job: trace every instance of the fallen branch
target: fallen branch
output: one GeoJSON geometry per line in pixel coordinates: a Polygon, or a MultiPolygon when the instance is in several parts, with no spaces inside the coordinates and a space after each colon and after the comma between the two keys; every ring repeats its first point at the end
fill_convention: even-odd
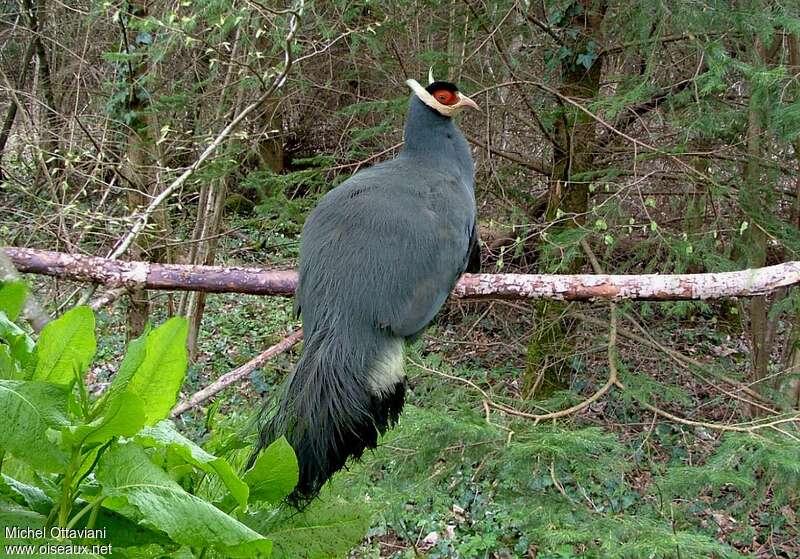
{"type": "MultiPolygon", "coordinates": [[[[579,275],[517,274],[465,274],[454,288],[453,296],[465,299],[499,298],[504,299],[607,300],[681,300],[755,296],[800,283],[800,262],[795,261],[761,268],[717,273],[665,275],[656,274],[630,275],[585,274],[579,275]]],[[[297,284],[296,272],[234,267],[160,264],[145,262],[131,262],[33,249],[10,247],[3,249],[20,272],[40,274],[75,281],[99,283],[111,288],[124,286],[130,288],[287,296],[293,294],[297,284]]]]}
{"type": "MultiPolygon", "coordinates": [[[[39,304],[32,294],[28,292],[23,307],[23,315],[28,321],[35,332],[40,332],[47,324],[51,320],[49,315],[39,304]]],[[[0,281],[16,281],[20,279],[12,260],[0,250],[0,281]]]]}
{"type": "Polygon", "coordinates": [[[303,336],[302,330],[298,330],[266,350],[250,361],[223,375],[211,384],[197,392],[188,399],[178,403],[172,411],[171,416],[175,418],[192,408],[209,399],[225,388],[237,382],[243,378],[275,356],[287,351],[301,340],[303,336]]]}

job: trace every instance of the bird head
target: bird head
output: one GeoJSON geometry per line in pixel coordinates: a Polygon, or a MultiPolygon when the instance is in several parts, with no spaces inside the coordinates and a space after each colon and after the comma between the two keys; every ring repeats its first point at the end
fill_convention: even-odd
{"type": "Polygon", "coordinates": [[[420,100],[426,105],[443,116],[450,117],[457,115],[463,109],[468,107],[476,110],[480,110],[478,106],[473,100],[459,92],[455,85],[446,81],[438,81],[434,80],[432,70],[429,74],[429,85],[424,88],[414,79],[408,79],[406,83],[420,100]]]}

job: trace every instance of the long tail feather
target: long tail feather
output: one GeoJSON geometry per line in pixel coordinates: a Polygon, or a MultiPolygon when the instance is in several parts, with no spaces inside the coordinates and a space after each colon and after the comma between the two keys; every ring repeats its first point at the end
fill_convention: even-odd
{"type": "Polygon", "coordinates": [[[348,458],[359,458],[366,448],[376,448],[378,436],[395,424],[404,404],[405,382],[402,370],[403,341],[377,331],[369,341],[360,336],[357,348],[350,336],[338,336],[328,328],[315,332],[305,343],[303,354],[285,386],[273,413],[261,429],[259,444],[251,458],[251,464],[259,451],[281,436],[285,436],[295,450],[300,468],[299,483],[289,499],[294,506],[301,507],[315,497],[328,479],[345,465],[348,458]]]}

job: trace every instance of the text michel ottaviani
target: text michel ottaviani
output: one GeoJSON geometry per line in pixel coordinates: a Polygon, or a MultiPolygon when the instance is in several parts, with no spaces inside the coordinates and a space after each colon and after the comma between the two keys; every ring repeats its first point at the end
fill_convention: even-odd
{"type": "Polygon", "coordinates": [[[71,529],[62,527],[54,526],[48,530],[44,528],[38,528],[14,526],[5,526],[5,538],[10,539],[43,539],[47,537],[58,539],[79,539],[83,538],[96,539],[106,539],[106,528],[86,529],[71,529]]]}

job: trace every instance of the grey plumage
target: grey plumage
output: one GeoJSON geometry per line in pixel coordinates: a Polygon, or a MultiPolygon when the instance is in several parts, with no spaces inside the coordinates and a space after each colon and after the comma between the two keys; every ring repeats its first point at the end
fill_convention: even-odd
{"type": "Polygon", "coordinates": [[[378,437],[396,422],[404,402],[403,342],[418,337],[440,308],[471,259],[474,265],[477,246],[473,164],[468,145],[455,123],[412,94],[406,119],[404,148],[397,158],[361,171],[325,195],[307,219],[302,233],[299,286],[295,302],[296,311],[302,315],[305,343],[303,353],[261,435],[259,449],[284,434],[295,449],[300,466],[300,481],[291,498],[298,505],[314,497],[328,478],[345,464],[348,457],[360,457],[365,448],[375,448],[378,437]]]}

